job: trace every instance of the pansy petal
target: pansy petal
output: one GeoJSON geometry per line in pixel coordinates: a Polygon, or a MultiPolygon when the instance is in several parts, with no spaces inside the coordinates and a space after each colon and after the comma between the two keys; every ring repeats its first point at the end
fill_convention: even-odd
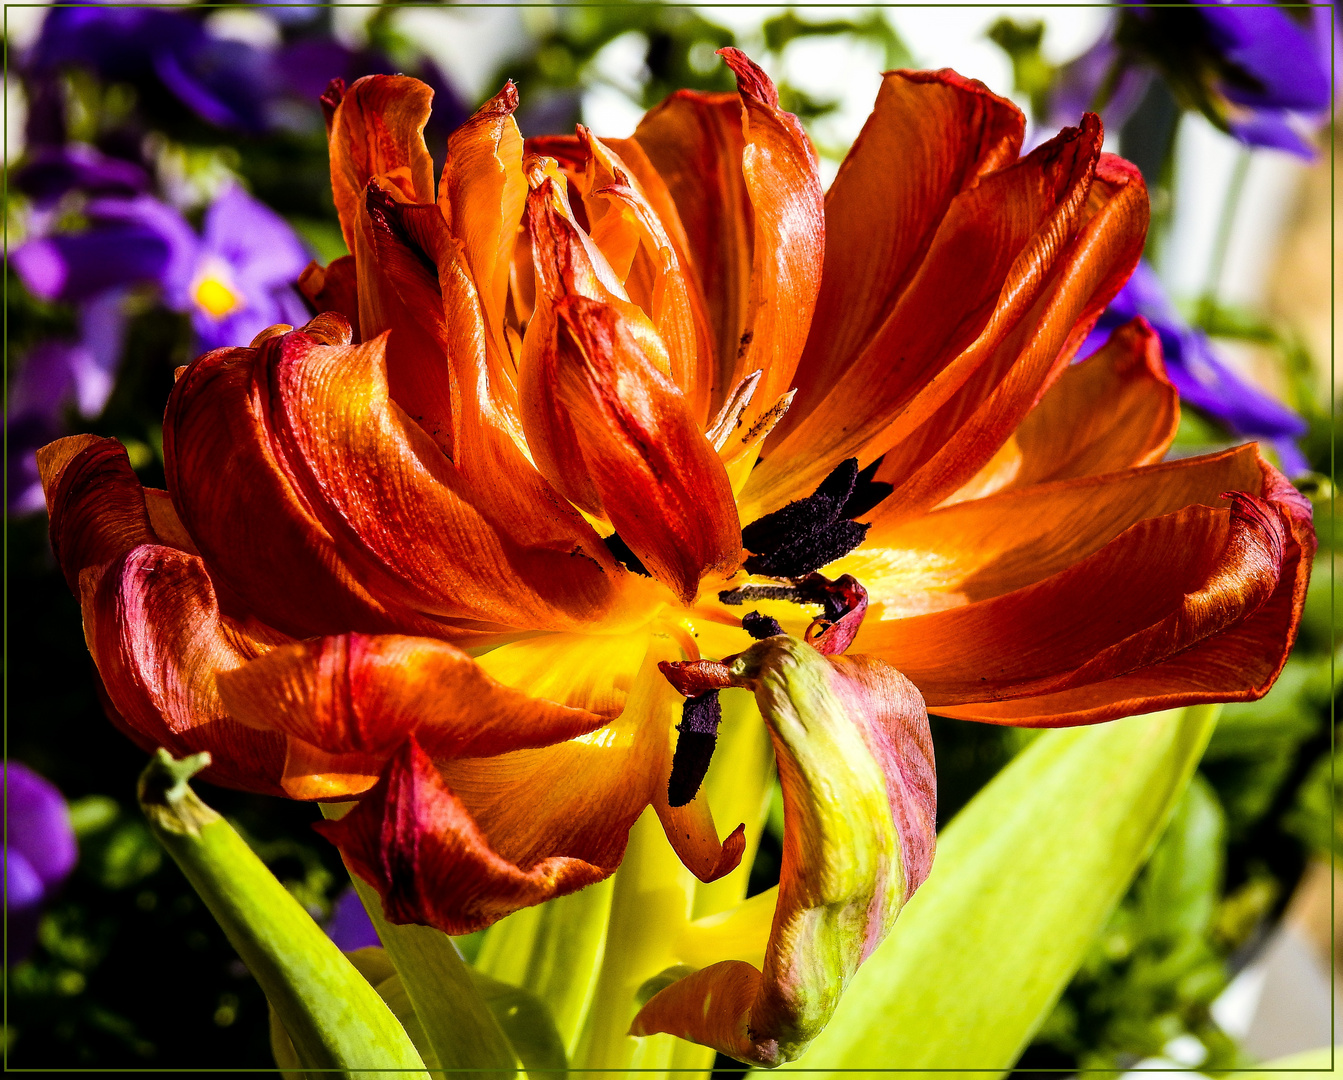
{"type": "Polygon", "coordinates": [[[432,89],[418,80],[400,75],[370,75],[357,80],[340,98],[327,125],[333,195],[347,247],[353,253],[356,249],[356,213],[370,179],[385,176],[409,201],[432,204],[435,197],[432,159],[424,144],[423,131],[431,113],[432,89]]]}
{"type": "Polygon", "coordinates": [[[1017,163],[987,176],[952,200],[920,267],[875,336],[812,409],[800,415],[787,435],[772,440],[742,495],[746,521],[813,490],[840,461],[856,455],[864,466],[912,435],[950,401],[977,374],[991,388],[1011,367],[1058,279],[1055,269],[1072,247],[1073,238],[1086,210],[1102,139],[1099,121],[1092,115],[1082,129],[1068,129],[1017,163]]]}
{"type": "Polygon", "coordinates": [[[255,638],[219,611],[212,585],[201,559],[173,548],[144,543],[104,567],[86,571],[81,580],[85,633],[106,692],[120,719],[143,747],[164,746],[177,756],[206,750],[214,760],[205,777],[227,786],[269,794],[280,794],[286,740],[279,733],[254,731],[230,718],[217,693],[216,674],[239,666],[285,639],[272,633],[267,640],[255,638]]]}
{"type": "Polygon", "coordinates": [[[1253,445],[1203,457],[1184,459],[1102,476],[1077,478],[1004,491],[982,499],[969,499],[901,522],[873,524],[863,547],[835,563],[829,571],[851,573],[866,586],[875,609],[871,618],[887,621],[983,601],[1040,581],[1087,558],[1142,519],[1174,513],[1193,504],[1222,505],[1222,493],[1234,489],[1262,495],[1267,466],[1253,445]]]}
{"type": "Polygon", "coordinates": [[[522,371],[524,399],[536,405],[523,419],[538,467],[558,489],[589,512],[604,514],[653,576],[691,603],[703,575],[712,570],[732,572],[740,555],[740,528],[728,479],[716,452],[703,436],[678,388],[650,363],[623,318],[610,306],[572,295],[555,304],[555,337],[532,348],[522,371]]]}
{"type": "Polygon", "coordinates": [[[854,647],[897,663],[920,688],[931,708],[1041,696],[1124,676],[1161,663],[1204,642],[1234,631],[1268,603],[1295,559],[1301,496],[1282,489],[1272,475],[1264,483],[1265,498],[1242,492],[1229,493],[1230,508],[1193,505],[1176,512],[1138,522],[1090,556],[1045,580],[978,603],[905,619],[868,619],[854,647]]]}
{"type": "Polygon", "coordinates": [[[1014,162],[1021,144],[1025,119],[1013,103],[992,93],[982,84],[947,71],[897,71],[886,73],[872,112],[825,195],[825,268],[812,329],[798,373],[795,411],[781,422],[785,431],[810,410],[853,358],[860,354],[918,268],[953,197],[986,174],[1014,162]]]}
{"type": "Polygon", "coordinates": [[[778,898],[762,970],[737,959],[713,964],[657,993],[640,1011],[630,1032],[638,1036],[664,1032],[711,1046],[742,1061],[773,1067],[798,1057],[828,1021],[849,978],[889,932],[899,911],[930,870],[934,840],[935,794],[931,738],[919,692],[893,668],[867,657],[825,657],[797,638],[775,637],[760,643],[730,663],[735,676],[754,682],[757,702],[769,726],[779,766],[785,809],[784,849],[778,898]]]}
{"type": "Polygon", "coordinates": [[[258,730],[278,730],[334,754],[366,754],[380,759],[374,772],[411,733],[433,759],[488,756],[522,748],[548,745],[584,734],[608,722],[603,716],[532,697],[492,680],[466,653],[442,641],[396,635],[374,636],[347,634],[311,640],[275,650],[219,677],[220,693],[231,715],[258,730]]]}

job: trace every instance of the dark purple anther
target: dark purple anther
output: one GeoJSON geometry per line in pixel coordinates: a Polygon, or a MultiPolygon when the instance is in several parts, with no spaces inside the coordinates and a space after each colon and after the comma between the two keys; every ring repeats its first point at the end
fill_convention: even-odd
{"type": "Polygon", "coordinates": [[[763,615],[757,611],[751,611],[742,617],[742,626],[756,641],[784,633],[781,625],[777,620],[769,616],[763,615]]]}
{"type": "Polygon", "coordinates": [[[721,711],[717,689],[685,699],[682,720],[677,729],[679,734],[674,754],[668,788],[668,802],[672,808],[684,806],[693,800],[699,789],[707,772],[716,743],[721,711]]]}

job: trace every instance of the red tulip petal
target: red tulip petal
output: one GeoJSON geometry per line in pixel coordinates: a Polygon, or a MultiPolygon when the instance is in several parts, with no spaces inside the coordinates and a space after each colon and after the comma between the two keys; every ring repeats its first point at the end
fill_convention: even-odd
{"type": "Polygon", "coordinates": [[[1178,393],[1166,378],[1159,337],[1141,317],[1115,330],[1106,345],[1082,363],[1069,366],[984,469],[942,504],[950,504],[1051,481],[1116,472],[1161,461],[1173,440],[1179,421],[1178,393]]]}
{"type": "MultiPolygon", "coordinates": [[[[1133,525],[1096,552],[1049,578],[978,603],[905,619],[867,619],[855,646],[898,664],[920,688],[932,709],[1038,697],[1140,673],[1202,644],[1225,639],[1263,609],[1279,610],[1270,600],[1300,570],[1296,553],[1311,542],[1307,502],[1265,465],[1261,497],[1244,492],[1229,492],[1230,509],[1196,505],[1133,525]]],[[[1291,604],[1281,609],[1278,641],[1292,637],[1291,604]]],[[[1224,687],[1223,699],[1239,691],[1234,682],[1224,687]]],[[[1195,678],[1189,690],[1206,690],[1206,682],[1195,678]]],[[[1304,586],[1300,579],[1286,586],[1292,594],[1304,586]]]]}
{"type": "Polygon", "coordinates": [[[758,369],[764,372],[762,382],[742,421],[750,425],[790,388],[806,340],[820,286],[825,246],[824,202],[815,151],[795,116],[778,108],[777,92],[765,74],[738,49],[728,48],[719,51],[736,75],[743,108],[742,121],[746,142],[741,165],[753,211],[753,251],[750,293],[744,329],[735,356],[719,356],[720,381],[715,387],[715,409],[744,376],[758,369]]]}
{"type": "Polygon", "coordinates": [[[1085,335],[1134,269],[1142,250],[1148,219],[1147,195],[1140,173],[1127,163],[1102,155],[1081,228],[1060,258],[1053,277],[1030,312],[954,396],[883,461],[876,479],[893,483],[895,490],[874,515],[911,515],[937,504],[974,476],[1014,432],[1051,383],[1064,372],[1085,335]]]}
{"type": "Polygon", "coordinates": [[[987,600],[1046,579],[1091,556],[1138,521],[1176,512],[1192,504],[1223,505],[1222,493],[1231,489],[1262,493],[1265,464],[1252,445],[1205,457],[1184,459],[1108,475],[1071,479],[1005,491],[982,499],[970,499],[903,522],[874,524],[862,548],[836,563],[831,570],[852,574],[868,589],[874,610],[868,618],[889,621],[987,600]]]}
{"type": "Polygon", "coordinates": [[[554,338],[538,343],[529,332],[529,357],[522,371],[523,399],[536,407],[523,417],[537,466],[558,489],[589,512],[605,514],[625,542],[653,575],[690,603],[702,576],[711,570],[732,571],[740,554],[740,528],[730,486],[719,457],[703,436],[678,388],[649,362],[624,319],[612,307],[572,295],[556,303],[554,338]]]}
{"type": "MultiPolygon", "coordinates": [[[[643,117],[631,141],[638,145],[667,189],[685,233],[690,266],[703,298],[712,341],[715,371],[711,413],[736,384],[732,380],[750,303],[753,256],[754,213],[742,169],[745,140],[741,121],[742,103],[737,94],[708,94],[685,90],[673,94],[643,117]]],[[[633,162],[633,156],[616,147],[625,160],[633,162]]]]}
{"type": "Polygon", "coordinates": [[[657,993],[637,1015],[630,1033],[640,1036],[663,1032],[708,1045],[738,1059],[771,1067],[798,1057],[829,1020],[847,981],[889,932],[901,907],[930,871],[934,843],[935,793],[931,739],[920,695],[898,672],[869,657],[824,657],[802,641],[777,636],[755,646],[730,663],[734,674],[754,681],[757,701],[771,731],[784,795],[784,849],[778,900],[762,969],[734,960],[711,965],[657,993]]]}
{"type": "Polygon", "coordinates": [[[284,639],[272,633],[269,641],[252,636],[219,611],[213,588],[201,559],[172,548],[143,543],[101,569],[87,570],[81,581],[85,634],[107,694],[121,720],[144,746],[164,746],[178,756],[207,750],[214,760],[205,777],[223,785],[269,794],[280,794],[286,739],[277,733],[254,731],[229,717],[216,690],[215,674],[240,666],[284,639]]]}
{"type": "Polygon", "coordinates": [[[256,729],[282,731],[332,754],[364,754],[379,759],[373,773],[411,733],[434,760],[495,755],[517,749],[548,745],[584,734],[608,722],[603,716],[528,696],[491,679],[467,654],[444,642],[423,638],[350,634],[311,640],[273,651],[219,677],[220,693],[232,716],[256,729]]]}
{"type": "Polygon", "coordinates": [[[356,249],[356,214],[370,179],[385,176],[410,202],[429,203],[434,202],[433,163],[424,143],[423,130],[431,114],[432,89],[418,80],[400,75],[369,75],[358,80],[344,93],[328,125],[328,135],[333,195],[347,247],[353,253],[356,249]]]}
{"type": "Polygon", "coordinates": [[[895,71],[885,74],[873,111],[826,194],[825,268],[812,329],[796,381],[798,396],[782,423],[779,437],[812,409],[870,341],[917,271],[952,200],[985,175],[1013,163],[1020,148],[1025,120],[1018,108],[980,84],[945,69],[934,72],[895,71]]]}
{"type": "MultiPolygon", "coordinates": [[[[1093,115],[1082,129],[1068,129],[1018,163],[987,176],[953,199],[916,274],[865,351],[853,359],[822,401],[795,422],[790,432],[767,446],[764,463],[754,471],[742,496],[744,518],[750,520],[816,488],[839,462],[855,455],[864,465],[913,435],[943,407],[956,411],[963,388],[976,377],[985,385],[969,401],[971,408],[1011,370],[1050,297],[1058,294],[1059,268],[1070,254],[1082,272],[1092,265],[1072,244],[1086,212],[1101,142],[1100,123],[1093,115]]],[[[937,430],[945,432],[955,418],[943,416],[937,430]]],[[[928,455],[942,445],[928,437],[928,455]]],[[[1041,335],[1052,343],[1055,326],[1041,335]]]]}

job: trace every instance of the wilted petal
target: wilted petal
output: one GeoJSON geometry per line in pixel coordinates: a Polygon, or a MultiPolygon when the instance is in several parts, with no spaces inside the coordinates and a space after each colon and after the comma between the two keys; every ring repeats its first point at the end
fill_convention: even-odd
{"type": "Polygon", "coordinates": [[[738,1059],[771,1067],[797,1058],[828,1021],[849,978],[889,932],[901,907],[930,871],[934,840],[935,792],[931,738],[919,692],[893,668],[867,657],[825,657],[797,639],[777,637],[761,642],[729,664],[735,676],[754,681],[757,701],[771,731],[784,795],[785,821],[783,862],[777,903],[762,970],[737,959],[713,964],[655,994],[636,1017],[631,1034],[666,1032],[711,1046],[738,1059]]]}
{"type": "Polygon", "coordinates": [[[327,122],[333,195],[348,250],[356,251],[356,213],[370,179],[384,176],[409,201],[423,203],[434,202],[433,163],[424,143],[423,130],[431,112],[432,88],[415,79],[399,75],[372,75],[359,79],[347,90],[334,96],[334,111],[327,122]]]}
{"type": "Polygon", "coordinates": [[[650,362],[625,321],[612,307],[573,295],[555,304],[554,339],[538,342],[529,332],[529,355],[522,373],[524,398],[532,407],[523,419],[538,468],[565,495],[592,514],[603,514],[651,573],[689,603],[695,596],[701,576],[712,570],[732,571],[740,554],[740,528],[728,479],[718,456],[702,434],[678,388],[650,362]]]}

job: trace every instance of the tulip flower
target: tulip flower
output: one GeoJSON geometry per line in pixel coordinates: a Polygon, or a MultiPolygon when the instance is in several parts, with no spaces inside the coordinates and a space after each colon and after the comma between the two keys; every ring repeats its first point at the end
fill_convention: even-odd
{"type": "Polygon", "coordinates": [[[934,775],[926,712],[1031,727],[1086,724],[1187,703],[1257,698],[1274,682],[1296,631],[1314,545],[1309,505],[1252,447],[1164,463],[1179,411],[1152,329],[1136,319],[1081,365],[1072,356],[1138,262],[1148,217],[1142,177],[1102,148],[1094,114],[1022,157],[1023,116],[1012,104],[952,72],[890,72],[865,129],[825,195],[811,144],[760,68],[728,48],[737,94],[674,93],[628,139],[603,141],[588,132],[522,143],[511,84],[451,135],[439,178],[422,138],[432,94],[413,78],[374,76],[326,93],[334,199],[351,255],[307,272],[300,285],[319,313],[304,328],[270,327],[247,347],[215,350],[181,371],[164,417],[167,492],[143,489],[115,441],[77,435],[41,452],[54,550],[75,593],[114,722],[141,746],[211,754],[210,779],[247,790],[356,805],[319,827],[380,897],[385,920],[462,933],[606,878],[620,864],[633,824],[650,806],[678,857],[704,882],[730,874],[758,832],[715,822],[704,777],[721,743],[748,724],[770,736],[786,809],[781,882],[755,963],[727,956],[659,989],[635,1017],[635,1033],[668,1032],[765,1066],[795,1058],[825,1024],[844,987],[930,869],[934,843],[934,775]]]}

